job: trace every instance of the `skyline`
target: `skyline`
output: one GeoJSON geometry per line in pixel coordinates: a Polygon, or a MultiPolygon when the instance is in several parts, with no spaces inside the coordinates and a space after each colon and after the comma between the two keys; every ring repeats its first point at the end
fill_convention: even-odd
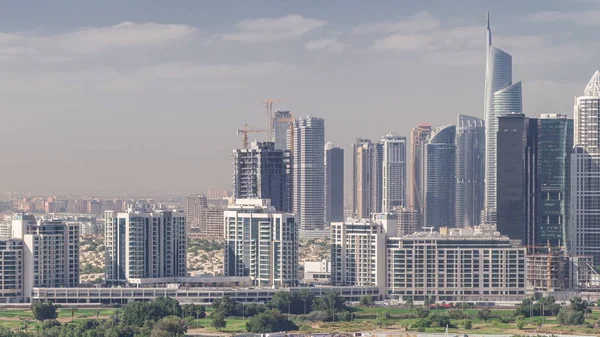
{"type": "MultiPolygon", "coordinates": [[[[348,151],[354,137],[377,139],[391,131],[407,137],[411,128],[424,121],[435,127],[454,123],[459,113],[483,118],[482,89],[484,82],[485,46],[485,10],[490,10],[494,33],[494,44],[512,55],[514,78],[523,81],[523,111],[532,118],[542,113],[563,113],[572,117],[572,98],[580,93],[589,76],[599,67],[593,61],[599,46],[593,39],[594,14],[600,14],[600,6],[590,1],[547,1],[544,9],[514,1],[503,3],[462,1],[464,6],[448,7],[435,0],[419,4],[378,2],[376,7],[352,1],[344,13],[336,13],[342,2],[270,3],[180,2],[147,6],[135,1],[125,4],[42,4],[27,7],[27,2],[0,6],[0,93],[4,126],[0,139],[4,145],[0,191],[59,194],[68,193],[196,193],[210,189],[231,188],[231,150],[240,147],[241,140],[234,132],[243,126],[261,127],[264,123],[264,106],[259,102],[270,97],[290,101],[275,106],[299,117],[314,116],[326,119],[326,140],[348,151]],[[52,15],[64,8],[70,9],[61,15],[52,15]],[[148,190],[151,181],[158,191],[148,190]]],[[[345,160],[346,177],[351,176],[348,155],[345,160]]]]}

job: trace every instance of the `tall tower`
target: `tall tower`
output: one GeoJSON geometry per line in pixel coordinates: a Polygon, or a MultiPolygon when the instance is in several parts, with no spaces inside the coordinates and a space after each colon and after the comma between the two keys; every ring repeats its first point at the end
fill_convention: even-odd
{"type": "Polygon", "coordinates": [[[191,195],[186,197],[184,210],[186,217],[186,231],[188,234],[193,232],[197,232],[204,233],[206,229],[206,226],[208,203],[206,196],[202,195],[191,195]]]}
{"type": "Polygon", "coordinates": [[[478,118],[459,114],[456,129],[456,209],[455,213],[456,219],[454,224],[458,227],[472,227],[480,224],[481,212],[483,208],[484,200],[485,148],[485,130],[484,121],[478,118]]]}
{"type": "Polygon", "coordinates": [[[275,143],[269,142],[252,142],[250,149],[237,149],[233,151],[233,196],[237,199],[271,199],[271,205],[279,211],[288,212],[291,210],[291,178],[290,155],[289,150],[275,149],[275,143]]]}
{"type": "Polygon", "coordinates": [[[292,155],[293,157],[293,211],[296,215],[300,224],[301,231],[319,229],[324,229],[325,219],[325,196],[324,185],[325,171],[324,166],[325,124],[323,119],[309,116],[305,118],[294,119],[292,123],[294,147],[292,155]]]}
{"type": "Polygon", "coordinates": [[[423,178],[423,145],[427,143],[427,140],[431,134],[432,130],[432,126],[427,123],[422,123],[411,130],[410,159],[410,175],[408,207],[417,210],[419,217],[419,225],[422,225],[423,211],[423,206],[425,202],[425,197],[423,194],[424,189],[423,178]]]}
{"type": "Polygon", "coordinates": [[[353,145],[353,207],[352,212],[353,216],[362,219],[366,219],[370,218],[372,213],[377,213],[381,212],[382,193],[382,168],[383,148],[381,143],[373,143],[369,140],[365,139],[356,139],[353,145]]]}
{"type": "Polygon", "coordinates": [[[574,114],[574,152],[571,156],[571,169],[570,222],[568,248],[573,254],[594,256],[595,264],[600,264],[600,178],[600,130],[597,123],[600,118],[600,72],[596,71],[585,88],[584,96],[575,97],[574,114]]]}
{"type": "Polygon", "coordinates": [[[456,128],[453,124],[435,129],[427,142],[425,153],[426,161],[426,173],[424,178],[425,190],[425,212],[424,225],[430,227],[455,227],[455,195],[456,177],[455,173],[456,153],[455,139],[456,128]]]}
{"type": "Polygon", "coordinates": [[[338,147],[334,147],[332,143],[327,143],[325,149],[325,170],[326,174],[325,181],[326,187],[325,191],[326,199],[326,210],[325,219],[327,223],[343,221],[344,207],[344,150],[338,147]]]}
{"type": "Polygon", "coordinates": [[[381,141],[383,149],[382,174],[382,212],[385,213],[389,212],[395,208],[406,207],[406,137],[400,136],[394,133],[388,133],[381,141]]]}
{"type": "Polygon", "coordinates": [[[487,223],[496,224],[497,200],[497,152],[496,135],[498,131],[498,117],[506,113],[510,113],[514,112],[518,113],[522,113],[522,97],[521,82],[512,83],[512,56],[500,49],[493,47],[491,31],[489,19],[489,13],[487,13],[487,26],[486,69],[484,103],[485,126],[486,138],[486,157],[485,161],[486,165],[485,182],[485,209],[483,213],[482,220],[487,223]]]}
{"type": "Polygon", "coordinates": [[[272,140],[275,144],[275,149],[282,150],[288,149],[287,139],[288,135],[288,131],[290,128],[290,123],[292,116],[290,111],[281,111],[277,110],[274,114],[273,121],[273,133],[272,140]]]}

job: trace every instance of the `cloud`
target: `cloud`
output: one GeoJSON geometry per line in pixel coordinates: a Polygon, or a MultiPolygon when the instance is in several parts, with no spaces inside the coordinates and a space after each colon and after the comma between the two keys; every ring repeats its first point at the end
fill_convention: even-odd
{"type": "Polygon", "coordinates": [[[305,45],[306,50],[325,50],[330,52],[337,53],[341,52],[347,47],[336,39],[322,39],[318,40],[314,40],[308,41],[305,45]]]}
{"type": "Polygon", "coordinates": [[[357,34],[378,34],[401,33],[414,33],[428,31],[438,28],[440,25],[439,21],[428,12],[427,11],[423,11],[398,21],[389,21],[366,24],[363,24],[353,29],[353,32],[357,34]]]}
{"type": "Polygon", "coordinates": [[[287,40],[297,38],[311,31],[322,27],[326,25],[328,21],[312,18],[307,18],[300,15],[289,15],[279,18],[264,18],[240,21],[237,25],[239,31],[234,33],[221,34],[220,36],[226,40],[237,41],[247,43],[272,42],[272,41],[287,40]]]}
{"type": "Polygon", "coordinates": [[[7,61],[21,60],[21,57],[26,57],[43,62],[56,62],[60,60],[65,61],[82,54],[92,54],[113,49],[118,49],[134,47],[162,47],[176,41],[180,41],[191,37],[197,32],[196,28],[187,25],[169,24],[124,22],[113,26],[90,28],[84,28],[71,32],[55,34],[17,33],[0,33],[0,59],[7,61]]]}
{"type": "Polygon", "coordinates": [[[481,27],[471,26],[465,26],[463,27],[457,27],[446,29],[438,29],[430,32],[422,33],[403,33],[395,34],[382,38],[376,40],[372,47],[377,50],[392,50],[402,52],[434,51],[443,49],[452,50],[471,49],[475,48],[481,44],[481,27]]]}
{"type": "Polygon", "coordinates": [[[177,63],[166,63],[157,65],[142,67],[134,72],[135,76],[168,79],[206,78],[207,77],[215,78],[232,77],[252,77],[273,74],[281,74],[282,72],[292,70],[293,67],[279,63],[274,62],[254,63],[237,65],[231,64],[201,65],[189,63],[177,63]]]}
{"type": "Polygon", "coordinates": [[[600,25],[600,10],[584,10],[580,11],[548,11],[538,12],[528,16],[526,20],[535,22],[552,23],[559,21],[563,21],[581,25],[600,25]]]}

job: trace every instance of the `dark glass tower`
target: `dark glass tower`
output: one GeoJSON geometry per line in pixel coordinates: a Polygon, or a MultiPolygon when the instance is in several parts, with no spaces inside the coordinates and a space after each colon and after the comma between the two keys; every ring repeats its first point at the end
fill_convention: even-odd
{"type": "Polygon", "coordinates": [[[326,176],[325,181],[326,187],[325,191],[326,197],[326,213],[325,218],[327,223],[336,222],[340,222],[344,220],[344,152],[342,148],[334,147],[332,143],[327,143],[325,151],[325,170],[326,176]]]}
{"type": "Polygon", "coordinates": [[[431,135],[425,149],[426,164],[425,179],[425,215],[424,224],[428,227],[455,227],[455,195],[456,177],[455,173],[456,153],[455,139],[456,131],[456,127],[453,125],[435,129],[431,135]]]}

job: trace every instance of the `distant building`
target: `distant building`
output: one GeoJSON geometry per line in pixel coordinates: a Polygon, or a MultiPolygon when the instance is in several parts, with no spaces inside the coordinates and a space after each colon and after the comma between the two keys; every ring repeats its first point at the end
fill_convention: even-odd
{"type": "Polygon", "coordinates": [[[284,150],[289,150],[288,141],[288,133],[290,129],[292,118],[290,111],[280,111],[278,110],[274,112],[273,123],[273,133],[272,140],[275,145],[275,149],[284,150]]]}
{"type": "Polygon", "coordinates": [[[186,197],[184,210],[186,218],[186,233],[198,232],[202,232],[206,227],[207,221],[207,217],[208,201],[205,195],[191,195],[186,197]]]}
{"type": "Polygon", "coordinates": [[[484,204],[485,155],[485,125],[483,120],[474,117],[463,115],[459,115],[456,127],[456,165],[455,169],[456,173],[455,214],[455,223],[456,227],[471,227],[479,225],[484,204]]]}
{"type": "Polygon", "coordinates": [[[256,285],[261,286],[286,287],[297,286],[299,282],[299,230],[293,214],[289,213],[278,213],[269,204],[269,200],[251,199],[238,199],[235,204],[228,207],[224,214],[225,224],[225,245],[224,266],[225,276],[250,276],[256,285]]]}
{"type": "Polygon", "coordinates": [[[224,236],[224,208],[212,206],[207,209],[206,216],[206,226],[204,230],[201,229],[200,234],[205,237],[210,238],[222,239],[224,236]]]}
{"type": "Polygon", "coordinates": [[[410,139],[410,167],[408,199],[408,208],[417,210],[419,215],[417,227],[419,228],[422,224],[424,216],[425,192],[424,175],[424,164],[425,160],[424,155],[424,147],[428,139],[432,132],[432,126],[427,123],[422,123],[411,130],[410,139]]]}
{"type": "Polygon", "coordinates": [[[497,159],[497,149],[496,138],[498,131],[498,117],[511,112],[522,113],[522,97],[521,82],[512,83],[512,56],[502,50],[497,48],[492,45],[492,37],[488,13],[487,28],[487,40],[485,86],[484,105],[486,145],[485,156],[486,154],[485,167],[485,208],[482,214],[483,222],[490,224],[496,224],[496,211],[497,206],[496,197],[501,194],[497,191],[497,176],[499,159],[497,159]]]}
{"type": "Polygon", "coordinates": [[[155,278],[162,278],[186,276],[186,249],[187,239],[185,229],[185,215],[179,212],[145,209],[135,210],[131,209],[126,212],[119,212],[109,211],[105,212],[105,240],[106,252],[105,256],[106,282],[112,285],[133,283],[134,279],[155,278]]]}
{"type": "Polygon", "coordinates": [[[18,303],[23,301],[24,279],[24,261],[23,256],[24,252],[23,245],[23,241],[18,239],[0,239],[0,303],[18,303]]]}
{"type": "Polygon", "coordinates": [[[254,198],[271,200],[271,205],[279,211],[288,212],[291,210],[291,193],[292,189],[291,160],[289,150],[275,149],[275,144],[271,142],[252,142],[251,147],[247,149],[238,149],[233,151],[233,197],[237,199],[250,199],[254,198]]]}
{"type": "Polygon", "coordinates": [[[208,199],[221,199],[229,197],[230,193],[228,190],[209,190],[208,193],[208,199]]]}
{"type": "Polygon", "coordinates": [[[393,298],[420,301],[427,299],[439,301],[520,301],[525,297],[526,291],[525,281],[526,275],[526,249],[513,243],[509,238],[489,229],[481,228],[446,229],[442,227],[441,232],[420,232],[407,236],[387,238],[387,260],[388,294],[393,298]]]}
{"type": "Polygon", "coordinates": [[[326,223],[343,221],[344,215],[344,150],[338,147],[334,147],[332,143],[327,143],[325,150],[325,187],[326,205],[325,209],[326,213],[325,217],[326,223]]]}
{"type": "MultiPolygon", "coordinates": [[[[384,228],[380,223],[370,220],[349,219],[345,222],[331,223],[331,281],[332,285],[354,286],[352,285],[363,286],[373,285],[385,287],[386,267],[386,234],[384,228]]],[[[395,227],[393,231],[395,234],[395,227]]]]}
{"type": "Polygon", "coordinates": [[[425,189],[424,225],[428,227],[455,227],[455,209],[456,205],[455,200],[456,178],[455,170],[456,162],[456,148],[455,143],[456,127],[453,125],[436,128],[431,134],[425,146],[425,174],[423,178],[425,189]]]}
{"type": "Polygon", "coordinates": [[[331,284],[331,260],[324,259],[320,261],[308,261],[304,262],[304,282],[307,283],[331,284]]]}
{"type": "Polygon", "coordinates": [[[353,151],[353,191],[352,216],[358,218],[370,218],[372,213],[377,213],[381,212],[382,195],[382,172],[383,150],[382,144],[374,143],[366,139],[355,139],[352,145],[353,151]]]}
{"type": "Polygon", "coordinates": [[[584,95],[575,98],[574,113],[574,152],[571,157],[570,212],[569,240],[568,245],[569,249],[574,255],[593,256],[596,265],[600,265],[600,233],[599,229],[600,215],[600,182],[598,178],[600,174],[600,130],[597,125],[600,117],[600,72],[596,71],[585,88],[584,95]]]}
{"type": "Polygon", "coordinates": [[[324,182],[325,176],[324,158],[325,134],[325,123],[322,118],[310,117],[304,118],[294,119],[292,123],[293,133],[293,211],[300,225],[302,236],[304,231],[319,230],[323,230],[325,225],[325,186],[324,182]]]}
{"type": "Polygon", "coordinates": [[[406,177],[407,173],[406,156],[406,138],[393,133],[388,133],[381,141],[383,149],[382,172],[382,208],[381,212],[386,213],[397,207],[406,207],[406,177]]]}

